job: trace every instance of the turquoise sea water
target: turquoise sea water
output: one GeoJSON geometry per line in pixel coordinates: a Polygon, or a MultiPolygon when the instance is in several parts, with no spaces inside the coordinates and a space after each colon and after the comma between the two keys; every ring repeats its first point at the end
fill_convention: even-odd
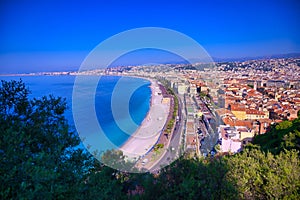
{"type": "MultiPolygon", "coordinates": [[[[119,81],[121,77],[115,76],[102,76],[97,88],[95,96],[95,108],[99,124],[111,142],[117,146],[121,146],[130,136],[122,130],[120,128],[114,119],[111,107],[111,102],[112,94],[117,82],[119,81]]],[[[72,113],[72,93],[75,76],[21,76],[23,77],[15,76],[0,76],[0,80],[17,80],[22,79],[31,91],[30,98],[39,98],[45,95],[53,94],[55,96],[60,96],[66,98],[68,109],[65,114],[66,117],[70,125],[75,128],[72,113]]],[[[129,111],[131,119],[138,125],[140,125],[146,116],[150,106],[151,92],[150,87],[150,82],[147,80],[129,77],[122,77],[122,84],[126,84],[126,88],[134,87],[137,83],[142,86],[135,90],[130,99],[129,104],[129,111]]],[[[131,135],[136,129],[136,127],[132,127],[130,133],[131,135]]],[[[92,95],[88,89],[86,95],[92,95]]],[[[126,89],[120,92],[126,93],[126,89]]],[[[128,115],[123,117],[128,118],[128,115]]],[[[126,121],[127,119],[121,119],[126,121]]]]}

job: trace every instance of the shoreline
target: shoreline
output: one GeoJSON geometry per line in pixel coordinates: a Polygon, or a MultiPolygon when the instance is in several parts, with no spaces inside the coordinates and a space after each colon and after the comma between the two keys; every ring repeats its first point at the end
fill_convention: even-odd
{"type": "Polygon", "coordinates": [[[150,89],[151,87],[151,97],[149,110],[146,116],[140,125],[134,133],[119,147],[123,154],[129,158],[134,159],[138,159],[148,153],[157,142],[165,125],[170,109],[170,105],[162,102],[163,97],[162,96],[157,81],[149,78],[130,76],[131,77],[145,79],[151,82],[150,89]]]}
{"type": "MultiPolygon", "coordinates": [[[[150,87],[149,85],[151,92],[150,100],[149,104],[149,108],[148,112],[147,112],[145,117],[139,126],[135,131],[120,147],[121,148],[122,148],[127,145],[126,143],[133,137],[134,137],[137,132],[138,132],[141,127],[142,126],[146,123],[146,119],[148,118],[150,114],[149,114],[151,109],[153,98],[153,92],[154,94],[152,87],[153,84],[151,80],[149,80],[150,82],[150,87]]],[[[135,77],[133,78],[137,78],[139,77],[135,77]]]]}
{"type": "MultiPolygon", "coordinates": [[[[147,77],[128,75],[104,75],[107,76],[124,77],[140,79],[145,81],[149,81],[151,85],[149,85],[151,92],[150,96],[149,109],[146,114],[145,117],[134,132],[119,146],[119,150],[122,150],[123,154],[129,158],[134,158],[136,159],[147,154],[153,147],[158,141],[162,131],[167,121],[168,116],[170,111],[170,104],[163,103],[163,97],[157,80],[147,77]]],[[[73,76],[71,75],[59,75],[62,76],[73,76]]],[[[47,75],[50,76],[59,76],[57,75],[47,75]]],[[[36,75],[39,76],[45,76],[43,75],[36,75]]]]}

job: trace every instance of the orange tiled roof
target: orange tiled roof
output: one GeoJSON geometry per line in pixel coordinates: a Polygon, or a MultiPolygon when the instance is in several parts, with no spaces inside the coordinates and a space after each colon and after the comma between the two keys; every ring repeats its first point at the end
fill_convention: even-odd
{"type": "Polygon", "coordinates": [[[230,104],[231,110],[232,111],[245,111],[246,110],[245,105],[241,104],[230,104]]]}
{"type": "Polygon", "coordinates": [[[246,114],[259,115],[265,115],[265,113],[261,111],[253,109],[247,109],[246,112],[246,114]]]}
{"type": "Polygon", "coordinates": [[[244,126],[251,129],[252,127],[252,121],[248,120],[233,120],[233,119],[229,117],[225,117],[221,119],[223,120],[223,121],[226,125],[235,126],[244,126]]]}

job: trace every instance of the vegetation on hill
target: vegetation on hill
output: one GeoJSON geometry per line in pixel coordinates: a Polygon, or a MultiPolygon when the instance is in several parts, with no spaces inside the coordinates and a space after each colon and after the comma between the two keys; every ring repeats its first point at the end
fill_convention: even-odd
{"type": "MultiPolygon", "coordinates": [[[[118,171],[104,166],[84,150],[78,147],[80,142],[78,135],[72,131],[63,115],[67,105],[63,99],[51,96],[38,99],[28,99],[29,91],[21,81],[12,81],[10,82],[2,82],[0,89],[0,176],[0,199],[299,199],[300,195],[299,138],[299,118],[293,121],[286,121],[273,126],[270,132],[255,138],[254,144],[248,146],[242,152],[235,155],[202,159],[191,159],[181,158],[162,170],[159,174],[131,174],[118,171]]],[[[110,152],[104,155],[110,158],[114,156],[121,157],[119,153],[110,152]]]]}
{"type": "Polygon", "coordinates": [[[294,150],[300,151],[300,115],[299,117],[300,110],[298,113],[298,118],[293,120],[294,121],[284,121],[278,124],[272,126],[270,131],[267,133],[263,135],[259,135],[254,138],[254,142],[252,143],[259,145],[263,151],[269,151],[275,154],[278,154],[284,150],[284,149],[289,150],[296,149],[294,150]]]}

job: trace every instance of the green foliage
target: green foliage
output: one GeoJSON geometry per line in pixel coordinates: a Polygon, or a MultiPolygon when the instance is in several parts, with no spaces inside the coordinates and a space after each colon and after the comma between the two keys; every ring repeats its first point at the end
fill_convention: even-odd
{"type": "Polygon", "coordinates": [[[236,199],[237,195],[235,188],[231,186],[233,185],[226,178],[225,176],[228,170],[223,160],[215,160],[211,162],[204,162],[201,160],[193,160],[183,159],[177,161],[170,166],[163,169],[160,175],[156,178],[152,178],[151,182],[155,184],[149,187],[149,181],[143,184],[145,189],[145,193],[140,197],[143,199],[236,199]]]}
{"type": "Polygon", "coordinates": [[[0,90],[0,155],[1,159],[0,164],[0,199],[55,199],[70,198],[75,194],[81,191],[80,183],[82,179],[92,163],[91,157],[81,149],[76,148],[80,143],[78,136],[70,130],[67,122],[63,115],[66,108],[66,104],[64,100],[60,98],[56,98],[52,96],[29,100],[28,97],[29,91],[21,81],[15,81],[7,82],[3,81],[0,90]]]}
{"type": "Polygon", "coordinates": [[[127,159],[123,154],[123,152],[119,150],[106,150],[101,156],[101,162],[110,167],[121,170],[126,172],[129,171],[134,171],[134,165],[135,163],[128,160],[127,159]]]}
{"type": "MultiPolygon", "coordinates": [[[[299,143],[300,133],[299,118],[293,121],[280,123],[272,128],[270,132],[254,137],[255,144],[248,144],[244,151],[233,156],[210,158],[203,160],[182,158],[162,169],[159,174],[131,174],[106,167],[78,147],[80,143],[79,137],[71,131],[63,114],[66,108],[65,100],[51,96],[28,100],[29,91],[21,81],[12,81],[10,82],[2,82],[0,89],[0,154],[1,158],[0,165],[0,199],[7,199],[299,199],[300,186],[299,143]]],[[[133,163],[128,162],[121,151],[111,150],[100,155],[103,162],[112,166],[124,169],[133,169],[133,163]]],[[[163,148],[163,144],[158,144],[156,148],[163,148]]]]}
{"type": "Polygon", "coordinates": [[[262,135],[259,135],[255,137],[253,143],[258,145],[262,147],[260,148],[265,151],[269,151],[275,154],[279,154],[281,152],[285,149],[290,150],[295,149],[300,152],[300,119],[298,116],[298,118],[292,121],[284,121],[274,126],[272,126],[270,131],[262,135]]]}
{"type": "Polygon", "coordinates": [[[207,94],[203,92],[201,92],[199,93],[200,97],[202,97],[203,98],[207,96],[207,94]]]}
{"type": "Polygon", "coordinates": [[[156,144],[154,147],[154,150],[157,151],[160,149],[162,149],[164,146],[164,144],[158,143],[160,144],[156,144]]]}
{"type": "Polygon", "coordinates": [[[172,116],[167,125],[167,129],[164,131],[168,134],[170,134],[172,129],[173,129],[175,122],[176,117],[178,112],[178,101],[177,97],[173,91],[172,89],[168,88],[167,89],[168,93],[172,95],[173,96],[174,104],[172,116]]]}
{"type": "Polygon", "coordinates": [[[284,130],[291,128],[293,125],[294,124],[290,121],[284,121],[275,126],[275,128],[277,131],[282,130],[286,131],[284,130]]]}
{"type": "MultiPolygon", "coordinates": [[[[300,172],[298,152],[295,150],[282,152],[278,155],[262,152],[258,146],[252,145],[252,148],[247,148],[244,151],[233,156],[222,157],[204,160],[186,159],[181,159],[175,162],[171,165],[161,170],[161,173],[156,177],[152,176],[147,178],[147,181],[138,181],[144,187],[144,193],[139,195],[137,199],[299,199],[300,183],[300,172]]],[[[142,177],[145,175],[138,175],[142,177]]]]}
{"type": "Polygon", "coordinates": [[[125,184],[124,179],[125,174],[113,169],[108,167],[104,166],[97,161],[94,166],[86,176],[85,180],[81,183],[80,187],[82,192],[78,194],[74,194],[72,198],[85,199],[101,199],[105,200],[118,199],[127,199],[125,189],[124,191],[123,187],[128,184],[125,184]]]}
{"type": "Polygon", "coordinates": [[[217,144],[217,146],[216,144],[214,148],[216,152],[220,152],[221,148],[220,144],[217,144]]]}
{"type": "Polygon", "coordinates": [[[274,155],[270,153],[264,153],[258,149],[245,149],[243,152],[234,156],[226,158],[228,166],[230,169],[227,175],[228,178],[236,183],[235,187],[239,190],[239,198],[244,199],[299,199],[300,181],[300,172],[298,152],[294,150],[280,153],[279,155],[274,155]]]}

